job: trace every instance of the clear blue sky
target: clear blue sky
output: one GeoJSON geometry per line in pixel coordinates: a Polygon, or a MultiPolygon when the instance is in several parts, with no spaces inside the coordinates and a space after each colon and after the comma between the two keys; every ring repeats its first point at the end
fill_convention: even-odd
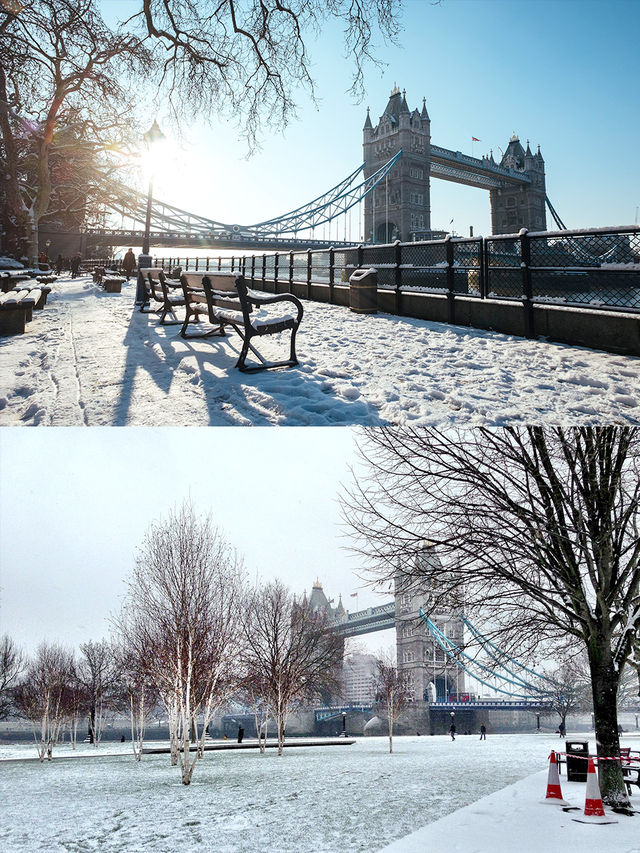
{"type": "MultiPolygon", "coordinates": [[[[546,162],[548,195],[569,228],[633,223],[640,200],[640,172],[637,155],[640,145],[640,61],[639,57],[640,1],[631,0],[444,0],[437,6],[426,0],[404,0],[402,47],[379,46],[379,57],[388,64],[383,74],[371,67],[366,74],[366,101],[357,106],[346,93],[351,68],[344,55],[339,27],[327,26],[318,42],[310,44],[320,105],[317,111],[303,92],[299,97],[299,118],[282,135],[264,137],[261,151],[247,162],[233,126],[213,120],[209,130],[200,116],[188,133],[191,141],[171,166],[164,184],[160,179],[157,193],[173,203],[222,221],[249,224],[284,212],[310,200],[332,186],[362,161],[362,127],[369,104],[374,122],[384,109],[394,82],[406,89],[409,107],[419,106],[426,95],[434,144],[471,154],[471,136],[479,138],[472,151],[476,156],[505,147],[513,131],[534,147],[539,143],[546,162]]],[[[476,233],[490,233],[488,193],[434,179],[432,183],[432,226],[445,228],[453,217],[459,234],[473,225],[476,233]]],[[[129,0],[105,0],[111,16],[129,0]]]]}
{"type": "MultiPolygon", "coordinates": [[[[280,578],[299,595],[319,578],[329,599],[342,594],[346,609],[354,610],[385,601],[364,587],[354,572],[360,562],[346,551],[337,498],[340,484],[350,481],[349,466],[355,463],[353,432],[349,429],[307,428],[157,428],[80,428],[0,429],[0,634],[8,633],[22,646],[32,651],[42,639],[73,645],[109,634],[109,617],[118,611],[135,553],[150,523],[190,496],[198,513],[208,513],[244,557],[250,578],[280,578]]],[[[388,632],[372,635],[367,646],[375,650],[388,643],[388,632]]]]}

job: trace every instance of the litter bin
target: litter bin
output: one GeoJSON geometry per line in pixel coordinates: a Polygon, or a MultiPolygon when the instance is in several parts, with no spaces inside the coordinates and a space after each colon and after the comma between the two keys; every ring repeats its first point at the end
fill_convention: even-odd
{"type": "Polygon", "coordinates": [[[583,782],[587,782],[588,763],[587,759],[589,754],[588,747],[588,742],[565,741],[566,753],[567,781],[583,782]]]}
{"type": "Polygon", "coordinates": [[[377,287],[378,281],[377,270],[373,268],[361,268],[355,270],[349,279],[350,289],[350,309],[356,313],[377,313],[377,287]]]}

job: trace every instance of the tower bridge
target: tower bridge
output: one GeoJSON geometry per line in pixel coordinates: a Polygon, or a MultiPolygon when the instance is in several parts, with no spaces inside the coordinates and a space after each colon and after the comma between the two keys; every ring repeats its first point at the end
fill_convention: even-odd
{"type": "MultiPolygon", "coordinates": [[[[547,707],[556,687],[551,680],[516,660],[483,635],[464,614],[462,599],[435,605],[429,614],[422,608],[433,599],[427,586],[420,589],[399,575],[395,577],[393,601],[351,613],[345,610],[340,596],[336,607],[325,595],[319,580],[314,583],[307,605],[313,610],[325,612],[330,618],[333,630],[347,638],[395,628],[397,668],[406,673],[414,700],[427,700],[432,704],[457,706],[489,708],[486,696],[480,700],[473,691],[485,688],[489,689],[491,707],[523,711],[547,707]]],[[[441,576],[445,570],[433,546],[426,544],[417,558],[427,576],[441,576]]]]}
{"type": "MultiPolygon", "coordinates": [[[[363,162],[332,188],[292,211],[252,224],[229,223],[209,215],[194,214],[163,200],[153,199],[150,224],[151,245],[250,250],[274,250],[333,246],[337,248],[364,242],[387,243],[397,239],[403,242],[444,238],[446,231],[432,231],[430,195],[431,177],[489,191],[492,233],[514,233],[523,227],[535,231],[546,229],[545,203],[559,228],[565,227],[546,195],[545,166],[539,147],[535,154],[513,134],[499,163],[494,160],[493,152],[478,158],[431,143],[431,122],[424,98],[421,110],[409,110],[405,93],[394,86],[385,109],[374,127],[368,109],[363,131],[363,162]],[[351,225],[356,218],[357,234],[351,239],[351,225]],[[329,236],[316,232],[329,227],[329,236]]],[[[147,200],[146,196],[105,177],[105,217],[110,215],[112,222],[89,228],[85,236],[96,245],[129,245],[141,242],[144,231],[147,200]],[[121,228],[113,226],[114,215],[121,219],[121,228]]],[[[252,221],[249,209],[245,221],[252,221]]]]}

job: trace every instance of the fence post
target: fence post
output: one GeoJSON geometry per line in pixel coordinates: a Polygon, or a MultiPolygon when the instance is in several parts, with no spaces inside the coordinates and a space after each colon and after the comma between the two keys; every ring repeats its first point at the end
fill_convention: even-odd
{"type": "Polygon", "coordinates": [[[394,249],[394,260],[395,268],[394,273],[395,295],[395,313],[402,316],[401,291],[402,280],[401,257],[401,244],[399,240],[395,240],[393,245],[394,249]]]}
{"type": "Polygon", "coordinates": [[[312,265],[312,250],[309,248],[307,251],[307,299],[311,299],[311,287],[312,265]]]}
{"type": "Polygon", "coordinates": [[[335,251],[333,247],[329,247],[329,303],[334,305],[334,294],[335,272],[335,251]]]}
{"type": "Polygon", "coordinates": [[[359,244],[357,248],[357,267],[362,268],[364,261],[364,248],[362,244],[359,244]]]}
{"type": "Polygon", "coordinates": [[[279,254],[280,253],[276,252],[274,258],[274,293],[278,295],[278,284],[279,262],[279,254]]]}
{"type": "Polygon", "coordinates": [[[519,233],[520,243],[523,295],[523,309],[524,331],[527,338],[535,338],[534,323],[531,266],[530,237],[526,228],[522,228],[519,233]]]}
{"type": "Polygon", "coordinates": [[[255,276],[255,254],[251,256],[251,281],[252,285],[254,284],[255,276]]]}
{"type": "Polygon", "coordinates": [[[196,257],[195,262],[195,270],[198,271],[199,267],[199,259],[200,258],[196,257]]]}
{"type": "Polygon", "coordinates": [[[219,256],[218,259],[218,271],[221,271],[221,256],[219,256]]]}
{"type": "Polygon", "coordinates": [[[231,256],[231,272],[234,272],[235,268],[235,256],[231,256]]]}
{"type": "Polygon", "coordinates": [[[289,283],[288,292],[293,294],[293,290],[292,286],[293,284],[294,270],[294,254],[292,250],[289,254],[289,283]]]}
{"type": "Polygon", "coordinates": [[[487,280],[487,270],[486,247],[485,239],[481,237],[479,243],[479,264],[480,296],[481,299],[486,299],[488,291],[487,280]]]}
{"type": "Polygon", "coordinates": [[[455,307],[454,284],[454,247],[450,233],[449,233],[445,239],[446,263],[446,278],[447,300],[447,322],[451,324],[455,323],[455,307]]]}
{"type": "Polygon", "coordinates": [[[266,273],[266,253],[263,253],[262,260],[262,282],[263,288],[262,286],[263,291],[265,289],[266,273]]]}

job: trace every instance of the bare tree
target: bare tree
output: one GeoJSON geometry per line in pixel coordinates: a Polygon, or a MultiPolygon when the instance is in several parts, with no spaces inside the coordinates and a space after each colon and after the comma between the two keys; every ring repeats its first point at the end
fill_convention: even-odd
{"type": "Polygon", "coordinates": [[[95,159],[100,151],[104,153],[125,144],[125,130],[132,121],[132,100],[128,88],[128,75],[151,65],[151,56],[138,37],[115,33],[103,22],[93,0],[30,0],[24,4],[4,3],[0,15],[0,161],[4,174],[3,223],[13,225],[25,234],[30,261],[35,262],[38,254],[38,228],[40,220],[50,209],[52,198],[71,206],[83,206],[91,195],[91,183],[85,170],[74,165],[95,159]],[[52,169],[56,159],[66,164],[65,175],[59,171],[52,184],[52,169]],[[71,186],[73,175],[80,180],[71,186]]]}
{"type": "Polygon", "coordinates": [[[158,694],[151,680],[148,654],[152,653],[152,649],[142,649],[119,646],[116,653],[118,676],[117,684],[118,694],[118,709],[129,715],[130,720],[132,748],[135,760],[139,761],[142,759],[146,727],[157,706],[159,699],[158,694]]]}
{"type": "Polygon", "coordinates": [[[97,642],[91,641],[80,645],[81,654],[76,667],[77,680],[83,694],[88,718],[88,734],[90,743],[99,746],[106,721],[106,714],[115,696],[116,682],[116,655],[113,646],[107,640],[103,639],[97,642]]]}
{"type": "Polygon", "coordinates": [[[549,704],[550,711],[560,716],[560,733],[566,732],[566,722],[568,715],[577,712],[591,710],[591,688],[588,664],[580,658],[574,658],[563,661],[555,670],[550,673],[546,685],[547,694],[546,699],[549,704]]]}
{"type": "Polygon", "coordinates": [[[25,665],[25,659],[23,653],[9,636],[5,634],[0,639],[0,720],[6,719],[11,715],[13,704],[13,693],[25,665]]]}
{"type": "Polygon", "coordinates": [[[285,4],[278,0],[201,0],[197,3],[179,3],[172,0],[142,0],[142,9],[136,16],[144,32],[154,40],[163,52],[164,79],[174,111],[216,116],[222,111],[238,123],[245,138],[252,144],[261,122],[274,129],[281,129],[295,114],[294,92],[302,86],[315,95],[307,44],[333,19],[343,25],[345,50],[354,63],[351,91],[358,97],[363,93],[363,64],[370,61],[379,66],[373,39],[377,34],[386,41],[395,42],[399,30],[400,0],[327,0],[323,3],[294,0],[285,4]]]}
{"type": "Polygon", "coordinates": [[[412,696],[409,673],[398,668],[393,660],[388,657],[383,657],[377,660],[377,671],[374,680],[374,685],[376,701],[382,711],[386,714],[388,721],[389,753],[392,753],[394,724],[409,702],[412,696]]]}
{"type": "Polygon", "coordinates": [[[74,677],[74,668],[73,653],[56,644],[42,643],[38,648],[33,659],[29,662],[24,679],[16,690],[16,706],[20,715],[31,721],[39,758],[41,762],[52,759],[53,750],[59,739],[61,729],[68,715],[69,689],[74,677]]]}
{"type": "Polygon", "coordinates": [[[344,640],[330,627],[326,613],[312,611],[305,602],[299,602],[279,580],[254,589],[247,606],[244,627],[244,651],[243,660],[248,679],[255,691],[261,693],[264,702],[272,711],[275,719],[278,739],[278,754],[282,756],[287,718],[295,703],[317,696],[324,690],[339,687],[339,671],[343,655],[344,640]]]}
{"type": "MultiPolygon", "coordinates": [[[[457,595],[466,601],[465,607],[506,641],[525,643],[531,649],[545,637],[557,642],[580,643],[589,662],[598,754],[604,758],[619,756],[616,698],[621,671],[633,652],[640,630],[640,431],[636,428],[533,428],[479,429],[466,433],[384,428],[366,433],[362,455],[367,470],[344,501],[345,517],[356,537],[356,549],[368,556],[379,578],[391,578],[397,572],[416,585],[438,585],[437,601],[457,595]],[[421,558],[425,552],[436,549],[442,563],[421,558]]],[[[604,800],[612,805],[628,802],[618,761],[603,761],[599,772],[604,800]]]]}
{"type": "Polygon", "coordinates": [[[138,658],[146,657],[148,664],[148,674],[168,713],[172,742],[172,755],[180,764],[183,784],[190,784],[197,760],[203,755],[206,729],[213,715],[235,686],[243,584],[242,561],[207,517],[198,518],[190,503],[184,503],[181,508],[170,512],[166,518],[152,524],[141,547],[129,585],[128,600],[116,625],[127,648],[135,650],[138,658]],[[198,746],[195,752],[190,753],[192,741],[198,746]]]}

